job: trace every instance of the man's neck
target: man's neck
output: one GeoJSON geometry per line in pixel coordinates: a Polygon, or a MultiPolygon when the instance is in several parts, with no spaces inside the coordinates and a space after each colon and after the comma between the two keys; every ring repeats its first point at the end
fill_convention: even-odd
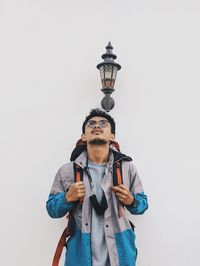
{"type": "Polygon", "coordinates": [[[88,159],[92,162],[100,164],[103,163],[108,162],[109,158],[109,146],[105,145],[88,145],[87,149],[88,155],[88,159]]]}

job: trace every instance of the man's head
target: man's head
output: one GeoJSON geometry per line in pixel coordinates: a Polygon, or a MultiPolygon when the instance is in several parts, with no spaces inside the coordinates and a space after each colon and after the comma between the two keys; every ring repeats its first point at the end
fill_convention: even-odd
{"type": "Polygon", "coordinates": [[[82,128],[82,133],[81,138],[82,140],[88,142],[86,143],[97,145],[101,145],[109,143],[115,139],[115,123],[113,118],[107,113],[100,109],[93,109],[87,117],[83,123],[82,128]]]}

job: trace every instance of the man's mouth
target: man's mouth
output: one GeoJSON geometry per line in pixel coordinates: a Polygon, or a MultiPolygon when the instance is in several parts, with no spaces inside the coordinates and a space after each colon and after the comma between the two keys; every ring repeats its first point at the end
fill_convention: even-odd
{"type": "Polygon", "coordinates": [[[95,130],[90,133],[94,134],[98,134],[103,132],[100,130],[95,130]]]}

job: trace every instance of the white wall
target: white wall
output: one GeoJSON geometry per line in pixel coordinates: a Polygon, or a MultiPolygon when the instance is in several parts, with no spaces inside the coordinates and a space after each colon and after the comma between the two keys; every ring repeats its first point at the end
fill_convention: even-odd
{"type": "Polygon", "coordinates": [[[55,174],[60,166],[69,160],[70,154],[81,132],[81,123],[91,108],[99,106],[102,96],[99,74],[96,66],[101,60],[100,56],[105,52],[104,48],[110,40],[118,57],[117,61],[122,65],[117,78],[114,96],[116,107],[111,113],[117,122],[117,139],[121,144],[122,151],[132,156],[141,177],[145,191],[149,198],[150,208],[144,216],[133,217],[136,226],[137,244],[139,251],[138,266],[199,266],[200,217],[198,201],[200,169],[199,156],[200,152],[199,99],[200,82],[199,78],[200,66],[200,39],[199,35],[200,19],[200,2],[196,0],[159,0],[92,1],[42,0],[0,0],[0,126],[1,132],[0,145],[1,174],[0,181],[1,188],[0,199],[1,203],[0,234],[0,256],[1,266],[49,266],[59,237],[65,225],[65,219],[51,219],[46,212],[45,205],[55,174]]]}

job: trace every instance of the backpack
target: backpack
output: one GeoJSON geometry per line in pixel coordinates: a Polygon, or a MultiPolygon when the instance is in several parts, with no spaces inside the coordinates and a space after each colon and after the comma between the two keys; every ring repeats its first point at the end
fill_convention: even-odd
{"type": "MultiPolygon", "coordinates": [[[[68,223],[61,236],[56,249],[53,260],[52,265],[53,266],[58,266],[59,264],[60,259],[64,246],[68,247],[67,246],[67,239],[69,239],[69,237],[73,235],[75,229],[75,225],[74,212],[70,211],[66,217],[68,219],[68,223]]],[[[112,145],[118,150],[116,151],[113,150],[115,159],[113,165],[113,185],[116,186],[122,184],[123,184],[122,165],[122,158],[129,161],[133,160],[129,157],[125,155],[120,153],[119,143],[112,141],[112,145]],[[119,153],[121,158],[120,160],[119,158],[119,153]]],[[[80,140],[77,141],[76,147],[72,152],[70,160],[73,161],[74,177],[74,183],[76,182],[83,181],[83,168],[78,165],[74,162],[75,160],[86,147],[85,143],[80,140]]],[[[120,207],[118,209],[119,215],[120,218],[122,214],[122,206],[117,205],[120,207]]],[[[83,199],[81,199],[80,201],[79,199],[79,204],[83,204],[83,199]]],[[[131,226],[134,230],[134,226],[131,222],[131,226]]]]}

